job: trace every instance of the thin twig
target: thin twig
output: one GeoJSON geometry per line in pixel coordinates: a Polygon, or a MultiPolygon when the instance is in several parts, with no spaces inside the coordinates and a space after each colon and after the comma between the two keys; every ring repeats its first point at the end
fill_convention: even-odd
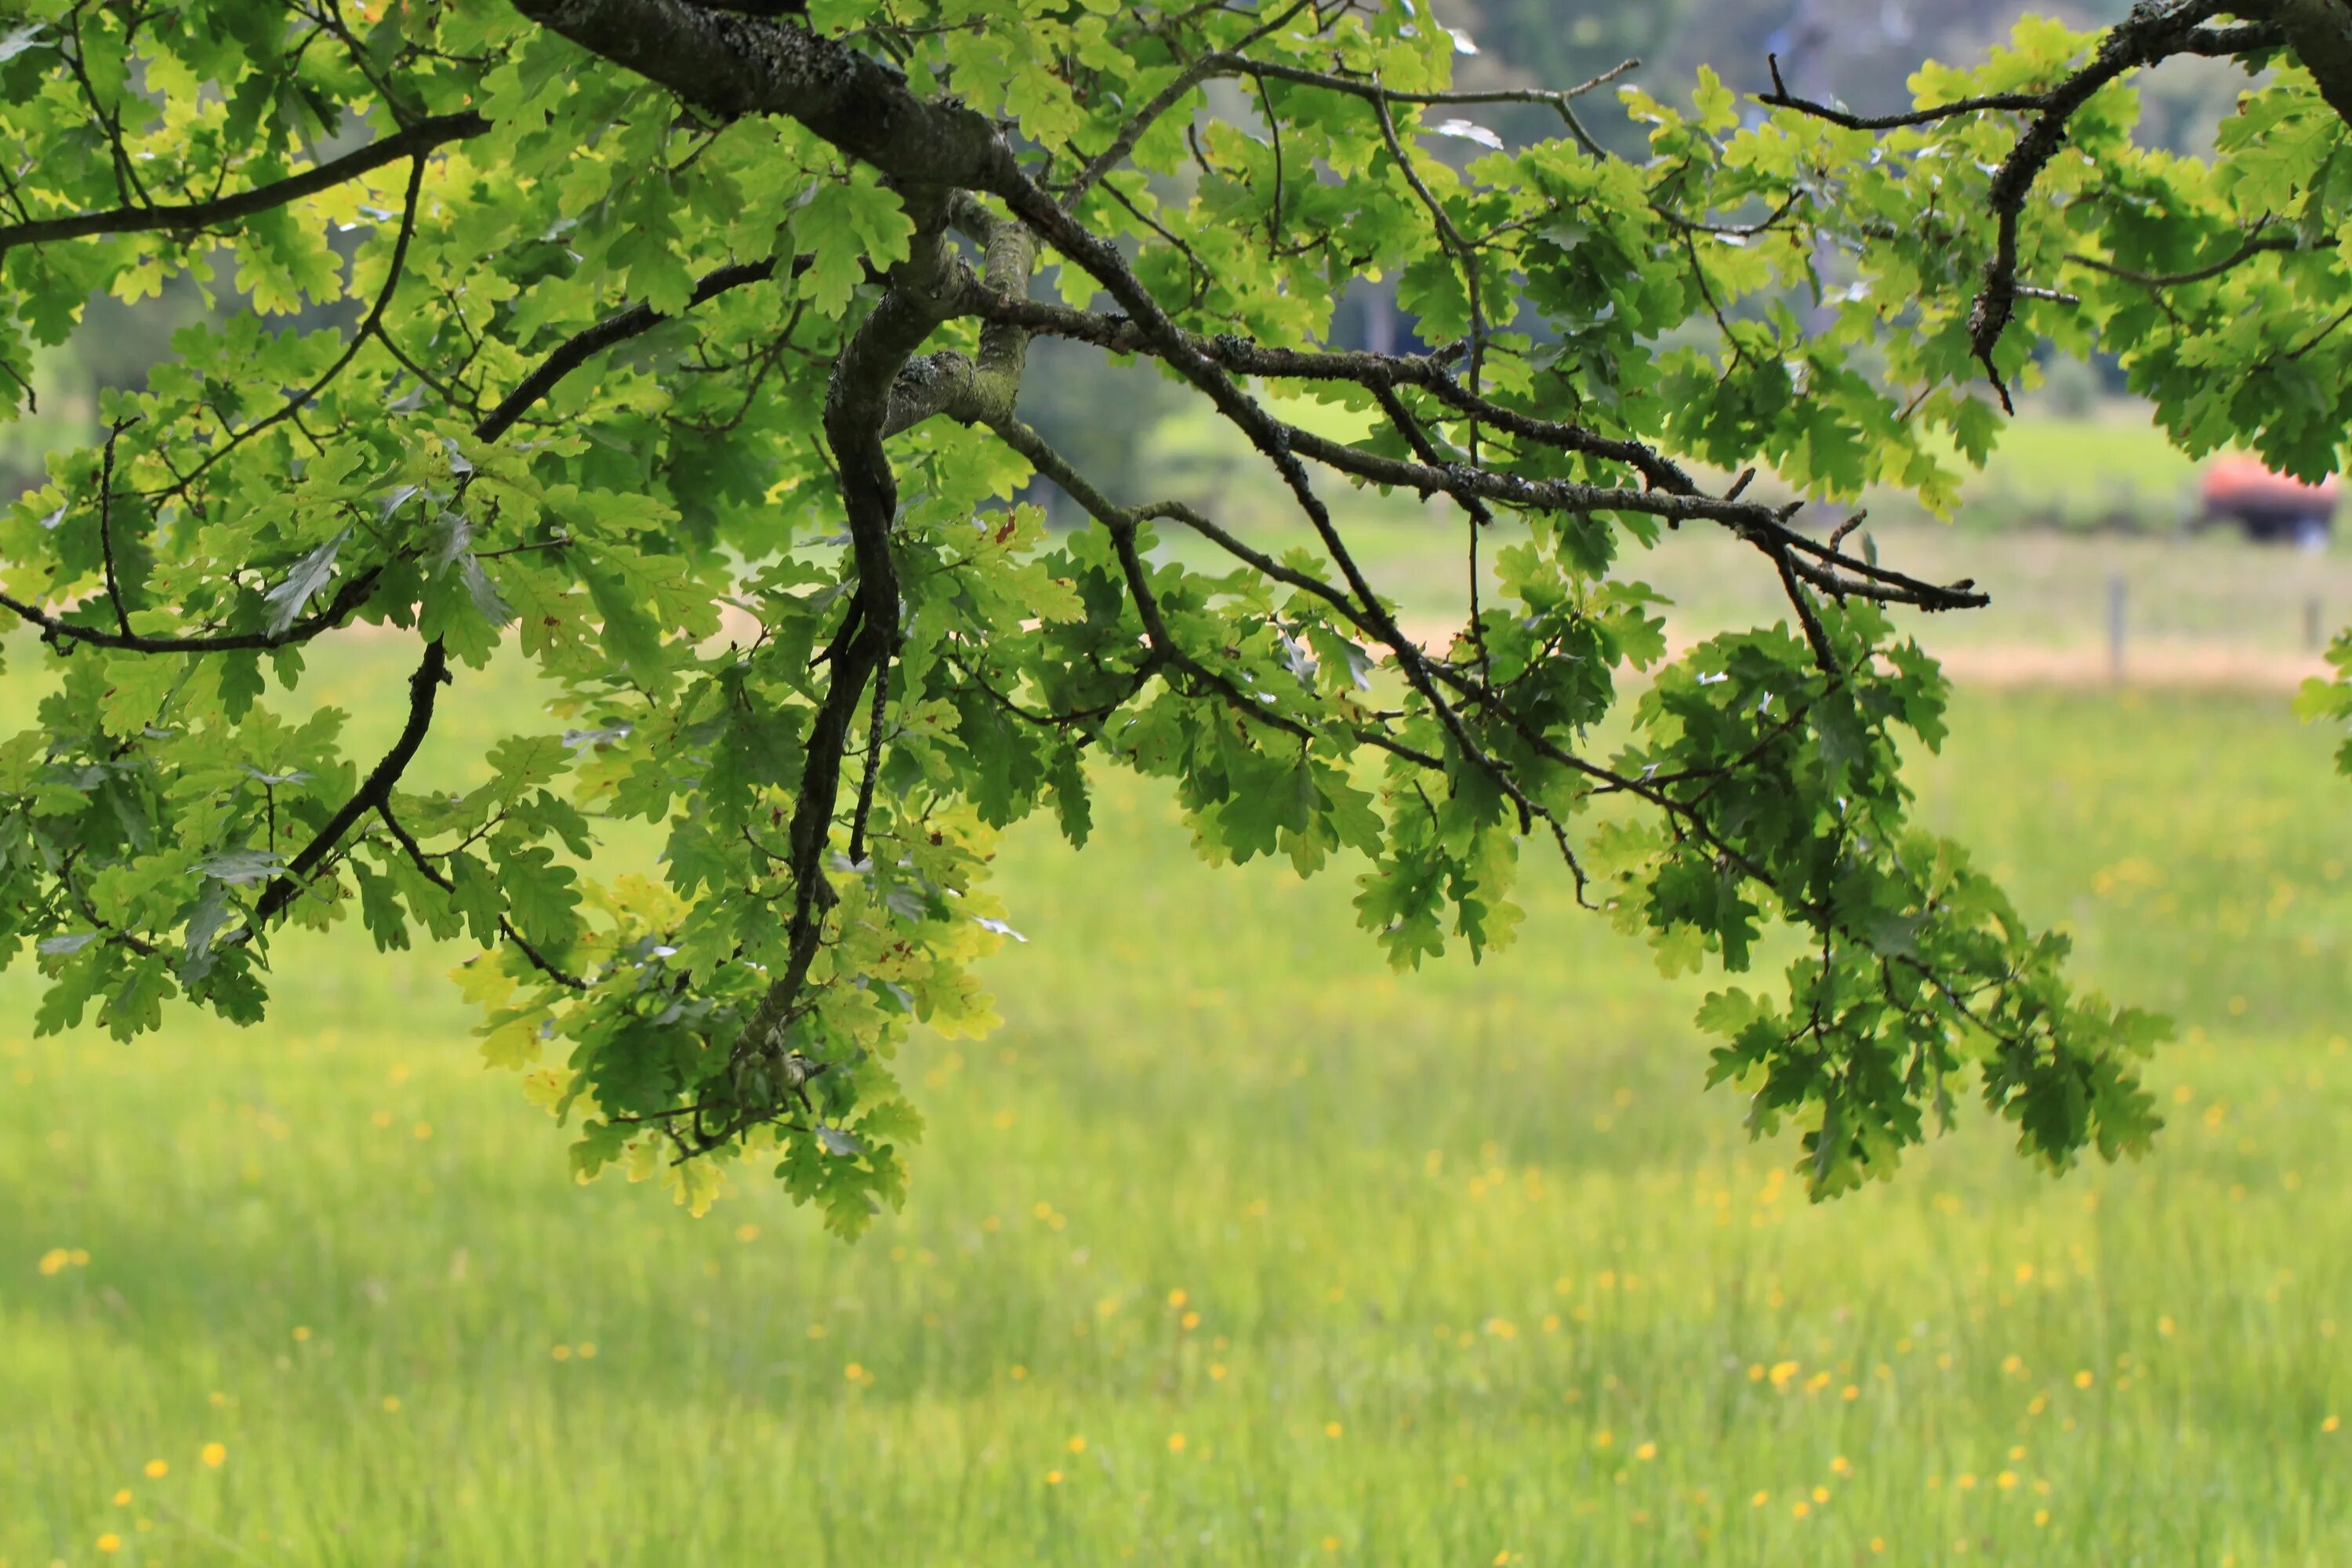
{"type": "Polygon", "coordinates": [[[101,472],[99,518],[104,581],[108,598],[114,611],[121,637],[128,640],[132,635],[118,576],[111,529],[111,502],[114,495],[113,479],[117,445],[121,432],[138,421],[138,416],[118,420],[110,425],[104,448],[101,472]]]}

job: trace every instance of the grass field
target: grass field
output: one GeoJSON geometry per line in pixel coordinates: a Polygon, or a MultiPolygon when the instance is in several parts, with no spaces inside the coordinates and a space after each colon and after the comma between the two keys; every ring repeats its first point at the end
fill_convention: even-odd
{"type": "MultiPolygon", "coordinates": [[[[1976,1117],[1885,1186],[1815,1209],[1778,1174],[1794,1149],[1748,1143],[1732,1094],[1701,1095],[1695,1000],[1548,884],[1503,960],[1391,977],[1349,921],[1347,881],[1199,867],[1160,796],[1113,786],[1083,860],[1041,831],[1015,837],[1002,872],[1025,943],[994,966],[1007,1027],[982,1047],[918,1040],[905,1067],[932,1122],[909,1207],[848,1248],[754,1183],[696,1223],[649,1188],[567,1184],[556,1130],[476,1061],[445,951],[379,959],[352,942],[293,947],[273,1024],[241,1035],[186,1016],[134,1047],[0,1027],[0,1562],[41,1563],[2341,1563],[2352,1546],[2352,1387],[2336,1314],[2348,1313],[2352,815],[2317,735],[2267,700],[2039,693],[1964,700],[1949,757],[1922,773],[1928,816],[1972,837],[2036,914],[2078,931],[2088,974],[2182,1021],[2156,1073],[2173,1122],[2149,1162],[2047,1181],[1976,1117]]],[[[399,648],[352,649],[331,674],[354,705],[398,689],[399,648]]],[[[0,993],[22,1020],[32,991],[18,974],[0,993]]],[[[461,726],[529,719],[449,707],[461,726]]],[[[466,734],[425,760],[449,775],[466,734]]]]}

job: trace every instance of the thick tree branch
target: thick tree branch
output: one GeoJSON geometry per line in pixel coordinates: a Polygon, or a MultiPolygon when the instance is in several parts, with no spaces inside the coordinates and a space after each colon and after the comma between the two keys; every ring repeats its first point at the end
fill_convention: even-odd
{"type": "MultiPolygon", "coordinates": [[[[2202,26],[2224,7],[2215,0],[2168,0],[2165,4],[2143,3],[2106,34],[2091,61],[2041,95],[2035,117],[1992,176],[1988,201],[1996,221],[1996,237],[1969,321],[1971,349],[1991,382],[2004,409],[2014,412],[2009,390],[1995,363],[1994,353],[2013,314],[2020,291],[2018,235],[2023,207],[2036,180],[2064,143],[2069,121],[2095,94],[2130,71],[2190,49],[2206,31],[2202,26]]],[[[2340,0],[2315,0],[2320,5],[2337,5],[2340,0]]]]}
{"type": "MultiPolygon", "coordinates": [[[[1029,330],[1010,320],[984,319],[977,361],[954,349],[912,358],[901,368],[890,389],[881,431],[886,437],[941,414],[965,423],[985,423],[1010,416],[1016,402],[1025,365],[1029,330]]],[[[1035,239],[1023,225],[996,219],[968,195],[953,205],[950,215],[958,228],[982,237],[982,275],[977,284],[959,267],[950,268],[940,283],[938,298],[941,316],[967,314],[977,289],[1015,295],[1025,293],[1035,259],[1035,239]]]]}
{"type": "MultiPolygon", "coordinates": [[[[2284,41],[2315,79],[2326,101],[2347,124],[2352,124],[2352,6],[2344,0],[2232,0],[2228,9],[2262,26],[2259,37],[2284,41]]],[[[2223,37],[2256,32],[2255,28],[2214,29],[2223,37]]]]}
{"type": "Polygon", "coordinates": [[[902,73],[843,44],[802,27],[709,10],[677,0],[517,0],[517,11],[596,54],[671,89],[705,110],[728,120],[760,113],[785,114],[841,151],[905,182],[945,189],[994,190],[1020,177],[1011,145],[988,119],[957,102],[931,102],[910,92],[902,73]]]}
{"type": "Polygon", "coordinates": [[[894,393],[914,352],[948,315],[943,300],[959,290],[958,265],[942,236],[946,219],[945,193],[931,193],[909,201],[919,221],[908,259],[893,268],[888,289],[845,348],[829,381],[822,422],[838,469],[856,575],[857,625],[833,646],[828,685],[803,743],[803,761],[789,830],[787,860],[794,900],[786,927],[786,962],[738,1036],[738,1051],[781,1051],[788,1026],[801,1012],[807,974],[822,939],[825,913],[838,899],[824,868],[847,745],[869,679],[886,681],[900,639],[898,581],[889,537],[898,504],[896,479],[883,443],[894,393]]]}

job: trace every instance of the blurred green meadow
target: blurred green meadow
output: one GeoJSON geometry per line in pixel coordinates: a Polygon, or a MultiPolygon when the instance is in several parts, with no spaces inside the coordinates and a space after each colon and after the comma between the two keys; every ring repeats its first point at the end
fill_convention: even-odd
{"type": "MultiPolygon", "coordinates": [[[[1083,858],[1038,824],[1011,837],[1000,879],[1025,941],[992,965],[1005,1027],[981,1046],[918,1038],[902,1067],[931,1123],[908,1208],[843,1247],[752,1176],[698,1222],[650,1185],[570,1184],[558,1130],[478,1059],[447,973],[462,948],[377,956],[356,933],[282,943],[271,1024],[242,1034],[179,1010],[155,1038],[31,1037],[28,977],[9,976],[0,1047],[0,1561],[8,1563],[2342,1563],[2352,1551],[2352,1385],[2337,1316],[2352,1330],[2352,797],[2281,696],[2042,691],[1964,694],[1948,754],[1919,772],[1926,816],[1971,840],[2036,917],[2074,930],[2091,980],[2178,1016],[2184,1035],[2153,1068],[2171,1121],[2150,1160],[2047,1179],[1974,1110],[1885,1185],[1816,1208],[1783,1175],[1794,1142],[1749,1142],[1734,1091],[1702,1093],[1696,1000],[1531,864],[1520,943],[1496,960],[1391,975],[1350,919],[1351,873],[1201,866],[1162,794],[1111,779],[1083,858]]],[[[457,688],[421,768],[454,783],[471,745],[536,721],[523,687],[457,688]]],[[[319,675],[372,735],[390,730],[408,649],[383,640],[322,653],[319,675]]],[[[29,658],[16,658],[1,701],[22,722],[29,658]]]]}

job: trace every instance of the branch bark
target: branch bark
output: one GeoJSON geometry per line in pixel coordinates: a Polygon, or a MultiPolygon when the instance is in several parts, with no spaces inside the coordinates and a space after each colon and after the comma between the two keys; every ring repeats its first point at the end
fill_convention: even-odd
{"type": "Polygon", "coordinates": [[[986,117],[958,103],[935,102],[916,97],[898,70],[807,28],[703,8],[679,0],[516,0],[520,14],[725,119],[768,112],[788,116],[845,153],[909,184],[947,189],[993,190],[1021,178],[1010,144],[986,117]]]}
{"type": "Polygon", "coordinates": [[[910,357],[949,313],[944,300],[958,292],[955,260],[944,239],[946,191],[905,191],[918,226],[908,260],[893,268],[888,289],[843,351],[829,382],[822,422],[836,463],[856,574],[856,628],[833,646],[828,686],[810,725],[789,833],[787,864],[794,896],[786,928],[786,962],[738,1036],[738,1050],[782,1050],[786,1029],[800,1014],[807,975],[822,940],[824,916],[838,898],[824,868],[847,747],[869,680],[886,681],[900,641],[899,591],[890,539],[898,501],[896,479],[885,448],[885,432],[910,357]]]}

